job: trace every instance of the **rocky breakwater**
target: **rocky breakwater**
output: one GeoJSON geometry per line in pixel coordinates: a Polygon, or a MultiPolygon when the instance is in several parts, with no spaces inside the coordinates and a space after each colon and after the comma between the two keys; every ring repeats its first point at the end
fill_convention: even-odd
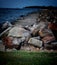
{"type": "Polygon", "coordinates": [[[6,36],[6,32],[3,36],[2,39],[4,43],[6,49],[9,48],[16,48],[17,50],[21,50],[19,49],[24,50],[32,51],[33,49],[39,51],[40,49],[44,50],[42,49],[57,49],[57,41],[52,31],[52,30],[49,25],[51,23],[51,19],[53,24],[55,20],[56,22],[56,13],[55,15],[56,11],[57,10],[45,10],[47,9],[43,10],[40,12],[30,14],[26,16],[21,19],[16,20],[15,24],[8,32],[6,36]],[[52,15],[54,15],[55,13],[54,20],[52,20],[51,12],[53,12],[52,15]]]}

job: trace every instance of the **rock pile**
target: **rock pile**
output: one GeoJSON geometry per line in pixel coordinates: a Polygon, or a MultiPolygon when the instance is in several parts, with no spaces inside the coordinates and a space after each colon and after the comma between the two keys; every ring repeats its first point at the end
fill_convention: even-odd
{"type": "MultiPolygon", "coordinates": [[[[57,46],[57,41],[56,41],[56,38],[54,37],[53,33],[50,27],[50,22],[52,21],[54,23],[55,20],[57,20],[56,18],[57,18],[55,12],[53,12],[53,10],[52,11],[49,11],[49,10],[43,10],[42,12],[39,12],[39,14],[38,14],[38,18],[36,19],[36,22],[33,25],[29,26],[27,25],[27,26],[22,26],[22,25],[21,26],[15,26],[13,28],[11,28],[11,30],[8,31],[8,35],[7,36],[5,36],[2,39],[4,43],[4,44],[6,47],[13,48],[14,47],[19,50],[21,48],[21,46],[24,46],[26,44],[27,46],[32,45],[39,48],[45,49],[46,48],[46,49],[56,49],[57,46]],[[55,16],[53,17],[52,14],[55,16]],[[53,19],[55,19],[53,20],[53,19]],[[53,13],[52,12],[53,12],[53,13]],[[52,13],[52,14],[51,14],[52,13]]],[[[55,11],[55,10],[54,11],[55,11]]],[[[56,23],[56,22],[55,23],[56,23]]],[[[28,49],[28,48],[27,49],[28,49]]]]}

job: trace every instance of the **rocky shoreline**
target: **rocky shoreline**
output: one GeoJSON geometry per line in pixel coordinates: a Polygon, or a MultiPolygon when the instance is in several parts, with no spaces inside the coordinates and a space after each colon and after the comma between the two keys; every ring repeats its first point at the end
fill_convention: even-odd
{"type": "MultiPolygon", "coordinates": [[[[18,50],[35,51],[37,51],[47,49],[45,50],[49,49],[47,50],[53,50],[57,49],[57,40],[52,31],[50,27],[51,22],[52,23],[55,23],[56,25],[57,21],[57,13],[56,15],[57,11],[57,10],[53,10],[43,9],[43,10],[39,12],[35,12],[27,15],[28,16],[23,16],[15,21],[14,25],[12,25],[12,28],[8,31],[2,35],[2,41],[3,41],[5,46],[8,48],[16,48],[18,50]]],[[[57,29],[56,26],[55,28],[57,29]]]]}

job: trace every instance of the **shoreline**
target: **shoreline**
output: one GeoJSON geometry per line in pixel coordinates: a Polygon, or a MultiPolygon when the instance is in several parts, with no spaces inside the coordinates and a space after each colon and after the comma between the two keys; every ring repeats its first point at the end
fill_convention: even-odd
{"type": "Polygon", "coordinates": [[[29,13],[25,16],[19,17],[14,23],[15,25],[19,25],[18,24],[23,26],[28,25],[29,25],[29,26],[34,24],[36,21],[38,17],[39,12],[31,12],[33,13],[29,13]],[[30,23],[31,23],[31,24],[30,25],[30,23]]]}
{"type": "MultiPolygon", "coordinates": [[[[57,17],[56,17],[56,12],[57,10],[55,9],[55,10],[43,9],[37,12],[32,12],[32,13],[29,13],[26,15],[25,16],[22,15],[22,16],[21,16],[17,20],[15,20],[15,24],[19,24],[22,25],[22,22],[23,24],[25,26],[25,25],[29,25],[31,23],[32,26],[36,21],[38,21],[39,19],[44,19],[44,21],[51,22],[51,19],[54,18],[56,24],[56,19],[57,17]],[[48,19],[50,19],[50,21],[48,19]],[[55,14],[55,17],[54,14],[55,14]],[[53,12],[53,13],[52,12],[53,12]],[[49,13],[50,13],[50,14],[49,13]],[[49,15],[48,15],[49,14],[49,15]],[[50,17],[51,17],[51,18],[50,17]]],[[[52,22],[53,22],[53,21],[52,22]]]]}
{"type": "MultiPolygon", "coordinates": [[[[50,10],[45,9],[45,10],[40,11],[42,12],[36,12],[25,15],[27,16],[22,16],[18,19],[15,21],[14,26],[20,26],[20,25],[25,27],[26,26],[31,27],[29,26],[33,26],[36,22],[38,24],[40,22],[54,22],[55,20],[55,23],[57,19],[56,16],[56,11],[54,10],[50,10]],[[55,14],[55,16],[51,16],[54,15],[55,14]],[[53,19],[54,17],[54,21],[53,19]]],[[[29,50],[29,49],[28,48],[28,50],[29,50]]],[[[38,50],[39,50],[39,49],[38,48],[38,50]]]]}

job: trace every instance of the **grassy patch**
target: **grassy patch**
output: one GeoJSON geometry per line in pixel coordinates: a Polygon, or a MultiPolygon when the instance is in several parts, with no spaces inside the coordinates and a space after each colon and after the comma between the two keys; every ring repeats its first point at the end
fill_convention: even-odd
{"type": "Polygon", "coordinates": [[[17,51],[13,52],[0,52],[0,65],[53,65],[51,64],[57,65],[57,53],[51,52],[53,53],[43,52],[30,52],[20,51],[17,51]]]}

